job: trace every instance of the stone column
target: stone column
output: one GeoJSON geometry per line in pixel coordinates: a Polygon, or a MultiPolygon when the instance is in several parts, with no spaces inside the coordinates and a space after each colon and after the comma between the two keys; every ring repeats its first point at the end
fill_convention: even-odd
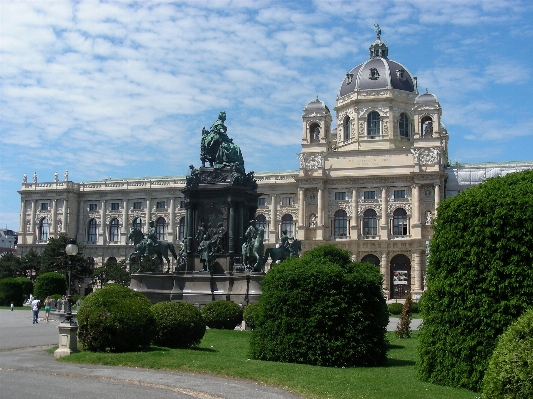
{"type": "Polygon", "coordinates": [[[26,207],[24,198],[21,198],[20,210],[20,214],[19,229],[20,233],[19,240],[20,240],[19,244],[24,244],[28,243],[28,241],[26,237],[27,232],[26,229],[26,207]]]}
{"type": "Polygon", "coordinates": [[[57,236],[57,199],[53,199],[52,202],[52,208],[51,212],[52,216],[52,220],[51,227],[50,236],[56,238],[57,236]]]}
{"type": "Polygon", "coordinates": [[[146,214],[145,227],[145,231],[148,232],[149,230],[149,223],[151,219],[151,207],[150,200],[149,197],[146,201],[146,214]]]}
{"type": "Polygon", "coordinates": [[[278,241],[279,237],[278,236],[277,212],[277,197],[274,193],[271,197],[271,221],[270,226],[269,235],[274,243],[278,241]]]}
{"type": "Polygon", "coordinates": [[[122,234],[124,238],[124,240],[123,241],[121,237],[121,242],[122,244],[126,244],[128,240],[129,230],[128,209],[128,201],[125,199],[123,202],[123,217],[122,230],[122,234]]]}
{"type": "Polygon", "coordinates": [[[435,184],[435,215],[433,216],[436,216],[437,212],[438,205],[440,204],[440,184],[435,184]]]}
{"type": "Polygon", "coordinates": [[[38,238],[37,235],[35,227],[36,209],[36,200],[32,200],[31,216],[30,225],[30,232],[32,236],[31,244],[35,244],[38,238]]]}
{"type": "Polygon", "coordinates": [[[98,238],[100,245],[105,245],[107,238],[106,240],[107,235],[106,228],[107,227],[106,222],[106,200],[102,200],[101,203],[101,217],[100,234],[98,238]]]}
{"type": "Polygon", "coordinates": [[[319,240],[323,240],[324,238],[324,221],[323,198],[323,193],[324,189],[321,187],[319,187],[318,190],[317,205],[318,209],[317,220],[317,224],[316,239],[319,240]]]}
{"type": "Polygon", "coordinates": [[[380,271],[383,277],[383,284],[384,284],[383,288],[384,294],[388,300],[391,296],[392,289],[390,279],[390,273],[387,253],[385,252],[381,254],[380,271]]]}
{"type": "Polygon", "coordinates": [[[178,236],[179,235],[175,234],[175,200],[173,196],[170,200],[169,207],[170,207],[169,212],[170,217],[169,226],[169,230],[168,234],[169,242],[173,242],[178,239],[177,238],[178,236]]]}
{"type": "Polygon", "coordinates": [[[413,262],[411,282],[412,291],[420,294],[423,290],[423,281],[421,263],[421,255],[420,251],[414,251],[413,254],[413,262]]]}
{"type": "Polygon", "coordinates": [[[298,214],[298,223],[296,233],[296,237],[300,240],[305,240],[305,229],[306,225],[305,216],[305,189],[300,187],[298,189],[298,207],[299,205],[298,214]]]}
{"type": "Polygon", "coordinates": [[[389,231],[388,209],[387,192],[387,187],[382,187],[382,211],[380,229],[381,227],[381,239],[388,239],[389,231]]]}
{"type": "Polygon", "coordinates": [[[350,231],[349,233],[352,240],[357,239],[358,239],[358,223],[359,225],[357,209],[358,208],[357,189],[353,187],[352,192],[352,217],[350,227],[350,231]]]}
{"type": "Polygon", "coordinates": [[[421,219],[420,208],[420,185],[415,183],[412,187],[413,192],[412,199],[412,222],[410,227],[411,231],[410,233],[413,238],[421,238],[422,234],[422,227],[420,217],[421,219]]]}
{"type": "MultiPolygon", "coordinates": [[[[63,217],[62,230],[61,232],[69,234],[68,233],[68,228],[69,216],[71,216],[67,214],[68,206],[68,198],[65,198],[63,202],[63,211],[62,209],[63,217]]],[[[80,227],[82,226],[80,223],[80,227]]]]}

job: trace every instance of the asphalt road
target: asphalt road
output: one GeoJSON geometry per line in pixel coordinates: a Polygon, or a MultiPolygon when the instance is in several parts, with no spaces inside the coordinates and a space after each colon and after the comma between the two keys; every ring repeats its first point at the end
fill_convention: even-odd
{"type": "MultiPolygon", "coordinates": [[[[44,349],[58,344],[59,336],[58,332],[59,318],[52,315],[49,323],[45,323],[42,313],[38,324],[32,324],[32,311],[28,310],[0,310],[0,399],[24,399],[35,397],[42,399],[58,399],[67,398],[86,399],[98,397],[104,398],[129,399],[189,399],[193,398],[202,399],[297,399],[298,397],[284,391],[251,382],[213,377],[206,375],[156,371],[133,368],[80,365],[56,362],[52,354],[45,353],[44,349]]],[[[391,319],[387,330],[394,331],[397,325],[398,319],[391,319]]],[[[413,320],[412,328],[417,329],[421,320],[413,320]]]]}

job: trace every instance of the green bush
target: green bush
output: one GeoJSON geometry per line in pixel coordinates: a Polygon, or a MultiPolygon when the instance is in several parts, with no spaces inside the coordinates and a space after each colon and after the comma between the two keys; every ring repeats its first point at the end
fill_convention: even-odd
{"type": "Polygon", "coordinates": [[[0,280],[0,305],[6,306],[11,304],[12,301],[15,305],[19,307],[23,305],[24,299],[23,288],[23,284],[18,279],[9,277],[4,279],[0,280]]]}
{"type": "Polygon", "coordinates": [[[263,279],[263,288],[259,303],[260,305],[250,343],[250,354],[254,359],[339,367],[379,365],[385,363],[387,350],[386,331],[388,320],[387,306],[382,291],[382,277],[377,268],[367,263],[351,263],[349,252],[327,244],[309,251],[299,258],[292,258],[270,270],[263,279]]]}
{"type": "Polygon", "coordinates": [[[149,346],[154,332],[153,326],[155,322],[151,310],[151,303],[145,296],[130,289],[116,284],[111,284],[90,294],[82,302],[77,313],[78,323],[78,339],[85,349],[92,351],[122,352],[133,351],[149,346]]]}
{"type": "Polygon", "coordinates": [[[391,303],[387,305],[388,311],[390,315],[400,315],[402,312],[403,304],[401,303],[391,303]]]}
{"type": "Polygon", "coordinates": [[[411,304],[411,313],[419,313],[419,303],[414,301],[412,301],[411,304]]]}
{"type": "Polygon", "coordinates": [[[501,335],[498,339],[496,347],[493,353],[483,379],[483,394],[485,399],[524,398],[533,398],[533,308],[524,314],[501,335]]]}
{"type": "Polygon", "coordinates": [[[419,375],[425,381],[478,391],[498,338],[533,302],[533,170],[491,179],[454,197],[440,202],[434,227],[434,236],[431,241],[429,262],[427,272],[427,288],[420,301],[421,315],[424,321],[419,337],[419,361],[417,366],[419,375]]]}
{"type": "Polygon", "coordinates": [[[24,298],[28,298],[30,294],[33,294],[33,284],[31,280],[27,278],[23,277],[19,277],[15,279],[18,281],[22,284],[23,294],[24,298]]]}
{"type": "Polygon", "coordinates": [[[233,329],[243,321],[243,311],[241,307],[235,303],[230,301],[216,301],[207,304],[200,310],[203,316],[206,324],[209,328],[234,330],[233,329]]]}
{"type": "Polygon", "coordinates": [[[59,294],[64,295],[67,289],[67,284],[65,276],[59,273],[53,272],[49,272],[41,275],[37,277],[34,289],[34,295],[41,299],[51,296],[55,294],[59,294]]]}
{"type": "Polygon", "coordinates": [[[244,308],[243,315],[244,320],[247,326],[248,327],[253,330],[255,327],[255,320],[256,320],[259,309],[259,302],[254,302],[256,303],[251,303],[249,304],[244,308]]]}
{"type": "Polygon", "coordinates": [[[183,302],[160,302],[150,307],[155,320],[156,331],[153,338],[153,343],[157,345],[172,348],[187,348],[199,345],[206,331],[206,325],[200,310],[191,304],[183,302]]]}

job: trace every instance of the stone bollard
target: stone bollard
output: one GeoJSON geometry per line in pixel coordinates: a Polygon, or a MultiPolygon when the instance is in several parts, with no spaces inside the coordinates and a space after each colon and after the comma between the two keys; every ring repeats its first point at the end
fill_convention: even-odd
{"type": "Polygon", "coordinates": [[[67,322],[63,322],[58,325],[59,333],[59,345],[58,349],[54,353],[55,359],[70,355],[73,353],[78,352],[77,345],[77,336],[78,326],[74,321],[72,324],[67,322]]]}

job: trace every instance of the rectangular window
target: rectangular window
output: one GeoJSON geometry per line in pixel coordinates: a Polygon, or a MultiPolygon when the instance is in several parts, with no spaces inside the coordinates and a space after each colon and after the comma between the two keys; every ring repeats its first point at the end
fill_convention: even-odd
{"type": "Polygon", "coordinates": [[[266,198],[259,198],[258,201],[258,206],[265,206],[266,204],[266,198]]]}
{"type": "Polygon", "coordinates": [[[364,191],[364,199],[367,200],[374,200],[376,197],[376,192],[374,191],[364,191]]]}
{"type": "Polygon", "coordinates": [[[142,209],[142,202],[134,202],[133,204],[133,208],[134,210],[138,210],[142,209]]]}
{"type": "Polygon", "coordinates": [[[45,202],[41,203],[41,211],[48,211],[49,209],[49,203],[43,203],[45,202]]]}
{"type": "Polygon", "coordinates": [[[158,201],[156,204],[156,209],[164,209],[165,207],[165,201],[158,201]]]}
{"type": "Polygon", "coordinates": [[[111,203],[111,210],[114,211],[118,211],[119,209],[119,203],[111,203]]]}
{"type": "Polygon", "coordinates": [[[394,199],[402,199],[406,198],[406,191],[404,190],[394,190],[394,199]]]}
{"type": "Polygon", "coordinates": [[[89,211],[93,212],[97,211],[98,207],[96,203],[92,203],[90,204],[89,205],[89,211]]]}
{"type": "Polygon", "coordinates": [[[346,200],[346,192],[335,192],[335,200],[337,201],[341,201],[346,200]]]}
{"type": "Polygon", "coordinates": [[[289,206],[293,204],[292,197],[282,197],[282,205],[285,206],[289,206]]]}

